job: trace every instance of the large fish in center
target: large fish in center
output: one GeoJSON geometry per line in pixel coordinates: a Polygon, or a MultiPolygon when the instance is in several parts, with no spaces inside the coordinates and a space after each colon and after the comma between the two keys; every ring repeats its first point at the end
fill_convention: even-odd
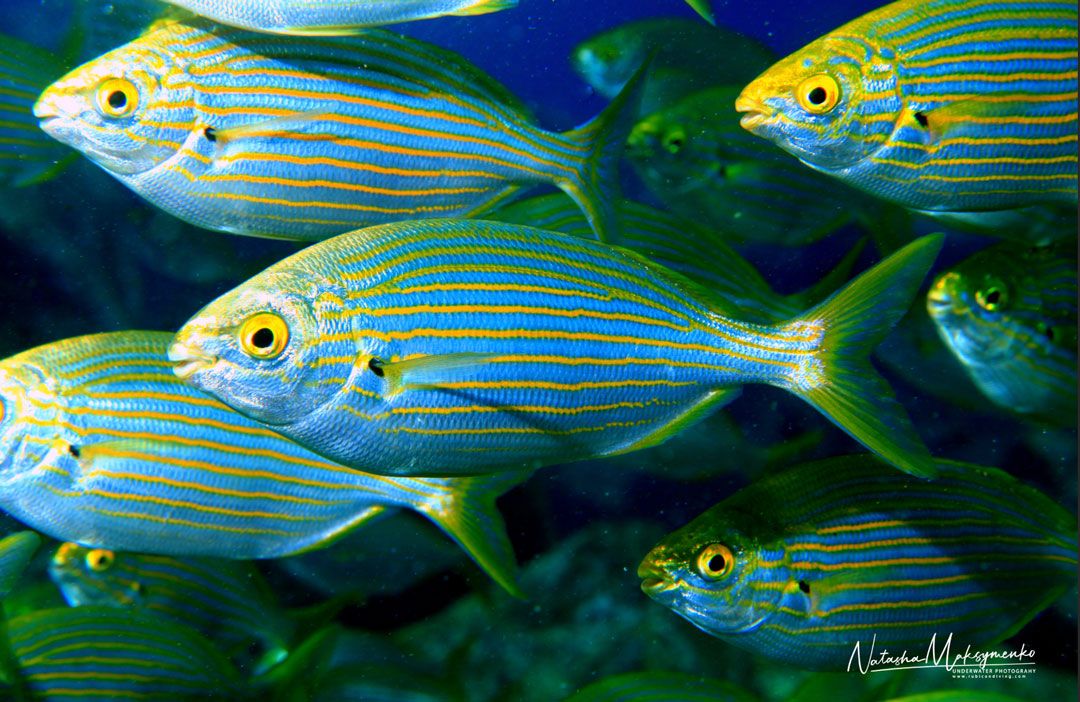
{"type": "Polygon", "coordinates": [[[363,470],[403,475],[455,475],[492,473],[617,454],[658,444],[730,399],[741,384],[766,383],[794,392],[898,467],[926,477],[934,468],[903,411],[865,357],[903,313],[940,247],[941,237],[927,237],[908,246],[818,306],[789,321],[769,325],[747,322],[720,296],[627,250],[529,227],[482,221],[429,220],[369,228],[319,243],[279,263],[208,305],[181,329],[169,351],[178,374],[243,413],[323,455],[363,470]]]}
{"type": "Polygon", "coordinates": [[[196,19],[165,24],[66,75],[43,93],[34,109],[44,131],[77,149],[151,203],[194,225],[222,232],[315,241],[363,226],[422,217],[469,217],[527,184],[554,183],[581,205],[601,239],[613,218],[610,203],[617,201],[617,162],[633,117],[637,80],[598,117],[577,130],[558,135],[533,125],[525,108],[501,85],[457,54],[383,30],[367,30],[354,38],[286,38],[240,31],[196,19]]]}

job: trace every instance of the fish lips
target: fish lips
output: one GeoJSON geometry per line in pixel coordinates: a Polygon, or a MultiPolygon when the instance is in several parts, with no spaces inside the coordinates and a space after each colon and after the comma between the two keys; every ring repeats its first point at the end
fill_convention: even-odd
{"type": "Polygon", "coordinates": [[[762,129],[774,117],[774,111],[769,107],[757,99],[742,94],[735,100],[735,110],[740,113],[744,113],[740,120],[740,126],[752,133],[758,134],[762,129]]]}
{"type": "Polygon", "coordinates": [[[217,357],[203,353],[199,350],[181,342],[171,344],[167,353],[168,360],[173,363],[174,374],[182,380],[187,380],[200,371],[211,367],[218,361],[217,357]]]}

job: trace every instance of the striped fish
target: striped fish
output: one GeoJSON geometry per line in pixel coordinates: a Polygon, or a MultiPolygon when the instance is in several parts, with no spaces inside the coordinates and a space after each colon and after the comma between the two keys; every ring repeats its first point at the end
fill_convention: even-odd
{"type": "Polygon", "coordinates": [[[1035,247],[1006,242],[981,251],[936,279],[927,296],[927,308],[943,342],[962,364],[973,381],[993,403],[1008,410],[1054,422],[1076,425],[1077,416],[1077,255],[1075,240],[1035,247]]]}
{"type": "Polygon", "coordinates": [[[173,702],[210,699],[236,700],[241,698],[237,672],[211,644],[189,627],[160,616],[108,607],[78,607],[41,610],[17,617],[8,622],[9,640],[23,679],[34,700],[159,700],[173,702]]]}
{"type": "Polygon", "coordinates": [[[951,632],[955,651],[995,643],[1014,634],[1044,608],[1076,584],[1077,571],[1076,520],[1041,493],[997,469],[939,461],[939,476],[934,482],[921,482],[892,470],[867,454],[806,464],[759,481],[723,501],[660,542],[643,560],[638,570],[644,592],[706,632],[757,654],[803,668],[845,670],[858,642],[864,661],[870,648],[923,655],[935,633],[941,649],[951,632]]]}
{"type": "Polygon", "coordinates": [[[361,27],[377,26],[432,18],[449,15],[481,15],[515,7],[518,0],[226,0],[165,0],[169,3],[224,24],[260,32],[294,35],[342,35],[355,33],[361,27]]]}
{"type": "Polygon", "coordinates": [[[68,542],[60,545],[54,553],[49,566],[50,577],[70,606],[105,606],[152,612],[193,627],[217,645],[222,652],[262,669],[281,660],[288,652],[294,626],[279,605],[269,587],[251,562],[195,557],[177,557],[115,552],[107,549],[91,548],[68,542]]]}
{"type": "Polygon", "coordinates": [[[0,35],[0,185],[18,187],[43,182],[58,174],[72,159],[73,155],[47,136],[39,127],[33,112],[34,103],[42,90],[64,73],[65,68],[59,59],[47,51],[10,36],[0,35]]]}
{"type": "Polygon", "coordinates": [[[589,685],[570,696],[563,702],[689,702],[755,702],[757,698],[737,685],[726,681],[684,673],[652,671],[642,671],[611,676],[589,685]]]}
{"type": "Polygon", "coordinates": [[[941,245],[940,236],[916,241],[810,311],[780,324],[762,325],[723,314],[723,304],[706,289],[627,250],[528,227],[485,221],[430,220],[369,228],[324,241],[282,261],[208,305],[180,330],[168,353],[178,375],[240,411],[321,454],[358,469],[401,475],[452,475],[498,473],[623,453],[658,444],[734,397],[742,383],[767,383],[796,393],[899,468],[928,477],[934,466],[901,407],[865,357],[904,311],[941,245]]]}
{"type": "MultiPolygon", "coordinates": [[[[617,209],[618,233],[610,243],[628,248],[703,285],[726,302],[728,314],[768,322],[782,321],[795,316],[833,291],[846,281],[852,265],[862,251],[862,244],[856,246],[828,276],[808,290],[789,295],[777,294],[754,267],[713,230],[696,222],[633,201],[624,201],[617,209]]],[[[585,239],[592,238],[592,230],[578,208],[565,195],[555,193],[522,200],[501,207],[488,215],[489,219],[566,233],[585,239]]]]}
{"type": "Polygon", "coordinates": [[[0,424],[0,450],[6,477],[0,493],[0,508],[51,537],[96,548],[179,556],[205,556],[243,560],[280,557],[325,545],[391,508],[410,508],[433,520],[502,585],[515,593],[513,553],[493,500],[521,476],[498,479],[393,479],[361,473],[325,460],[240,415],[176,378],[165,355],[171,335],[157,332],[121,332],[72,338],[25,351],[0,362],[0,396],[5,411],[0,424]]]}
{"type": "Polygon", "coordinates": [[[914,209],[958,212],[1009,209],[1041,202],[1056,202],[1077,206],[1077,6],[1075,0],[900,0],[867,14],[822,37],[776,64],[746,87],[736,103],[744,127],[790,151],[808,165],[863,190],[914,209]]]}
{"type": "Polygon", "coordinates": [[[815,242],[854,220],[872,231],[885,219],[880,211],[888,206],[803,166],[798,160],[740,128],[738,116],[725,108],[740,94],[737,87],[719,86],[696,92],[645,117],[632,129],[627,146],[627,157],[648,189],[666,206],[685,217],[714,228],[728,241],[802,246],[815,242]]]}
{"type": "Polygon", "coordinates": [[[7,536],[0,541],[0,599],[6,597],[21,577],[23,572],[40,545],[42,539],[33,531],[22,531],[7,536]]]}
{"type": "Polygon", "coordinates": [[[505,88],[457,54],[377,28],[346,39],[286,38],[231,29],[197,19],[168,23],[66,75],[43,93],[34,108],[46,133],[80,151],[148,201],[197,226],[230,233],[314,241],[367,225],[424,217],[470,217],[525,185],[549,183],[564,189],[584,209],[599,237],[611,228],[610,202],[616,201],[618,159],[633,118],[637,81],[599,116],[573,132],[554,134],[533,125],[521,104],[505,88]]]}

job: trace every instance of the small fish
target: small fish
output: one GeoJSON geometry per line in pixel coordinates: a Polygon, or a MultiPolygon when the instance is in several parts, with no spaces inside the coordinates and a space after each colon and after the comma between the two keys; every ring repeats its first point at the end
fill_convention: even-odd
{"type": "Polygon", "coordinates": [[[655,702],[661,700],[665,702],[756,702],[757,698],[732,682],[678,672],[642,671],[611,676],[590,685],[567,697],[564,702],[655,702]]]}
{"type": "Polygon", "coordinates": [[[727,109],[740,92],[735,86],[719,86],[696,92],[647,116],[632,129],[627,146],[627,157],[649,190],[665,205],[685,217],[709,226],[733,243],[754,242],[798,246],[810,244],[855,220],[870,228],[882,219],[882,203],[836,183],[834,179],[806,168],[793,157],[740,128],[737,114],[727,109]]]}
{"type": "Polygon", "coordinates": [[[524,107],[504,87],[457,54],[386,31],[370,29],[351,39],[282,38],[230,29],[198,19],[163,23],[137,39],[71,72],[42,93],[33,110],[47,134],[75,148],[149,202],[194,225],[227,233],[313,241],[367,225],[424,217],[473,216],[524,186],[546,183],[560,186],[582,207],[601,239],[611,227],[610,202],[617,200],[617,163],[633,118],[640,81],[636,81],[598,117],[574,131],[556,135],[533,125],[524,107]]]}
{"type": "MultiPolygon", "coordinates": [[[[637,202],[624,201],[617,209],[618,234],[609,243],[628,248],[703,285],[726,302],[729,314],[765,322],[784,321],[823,299],[846,281],[852,265],[863,249],[861,244],[855,247],[830,274],[810,289],[789,295],[777,294],[754,267],[711,228],[637,202]]],[[[571,234],[580,238],[592,238],[591,229],[578,208],[564,194],[555,193],[518,201],[502,207],[487,215],[489,219],[571,234]]]]}
{"type": "Polygon", "coordinates": [[[925,237],[889,258],[816,307],[784,323],[762,325],[723,314],[726,304],[705,288],[626,249],[524,226],[482,221],[429,220],[368,228],[312,246],[272,267],[209,304],[182,327],[169,351],[177,375],[241,412],[327,457],[357,469],[396,475],[453,475],[498,473],[624,453],[659,444],[732,399],[744,383],[764,383],[792,391],[899,468],[927,477],[934,466],[905,413],[865,357],[904,312],[942,244],[941,237],[925,237]]]}
{"type": "Polygon", "coordinates": [[[941,338],[985,396],[1004,409],[1058,423],[1076,423],[1077,387],[1077,258],[1075,241],[1034,247],[1007,241],[983,250],[937,278],[927,295],[927,308],[941,338]]]}
{"type": "Polygon", "coordinates": [[[45,50],[10,36],[0,35],[0,185],[19,187],[44,182],[59,174],[72,160],[72,154],[64,149],[41,130],[33,111],[35,101],[42,90],[64,73],[65,69],[60,59],[45,50]]]}
{"type": "Polygon", "coordinates": [[[172,701],[212,699],[234,700],[243,698],[237,671],[207,640],[189,627],[158,615],[106,607],[79,607],[41,610],[13,618],[8,623],[8,638],[22,678],[34,700],[126,700],[130,699],[172,701]]]}
{"type": "Polygon", "coordinates": [[[746,87],[735,103],[745,128],[793,153],[806,164],[869,193],[916,210],[963,212],[1012,209],[1049,201],[1077,207],[1077,4],[1071,0],[901,0],[877,9],[820,38],[774,65],[746,87]]]}
{"type": "Polygon", "coordinates": [[[644,592],[706,632],[762,656],[801,668],[845,670],[858,642],[865,661],[872,643],[876,651],[926,651],[934,634],[942,648],[951,632],[954,648],[989,645],[1010,636],[1076,584],[1077,571],[1076,520],[1046,496],[997,469],[940,461],[937,480],[922,482],[895,471],[868,454],[814,462],[763,479],[729,497],[660,542],[643,560],[638,570],[644,592]]]}
{"type": "Polygon", "coordinates": [[[37,550],[41,542],[40,536],[33,531],[22,531],[7,536],[0,540],[0,599],[5,598],[21,577],[26,567],[37,550]]]}
{"type": "Polygon", "coordinates": [[[487,14],[515,7],[518,0],[230,0],[164,0],[171,4],[227,25],[259,32],[292,35],[343,35],[354,34],[364,27],[378,26],[453,15],[462,16],[487,14]]]}
{"type": "Polygon", "coordinates": [[[576,46],[570,58],[574,69],[596,92],[609,99],[615,98],[644,63],[649,59],[649,70],[642,92],[639,115],[649,114],[687,95],[720,82],[747,82],[775,61],[776,56],[768,49],[754,40],[730,30],[705,25],[697,21],[679,18],[651,18],[627,23],[595,35],[576,46]]]}
{"type": "Polygon", "coordinates": [[[435,522],[503,586],[516,593],[513,553],[494,499],[523,476],[494,479],[389,479],[352,470],[319,457],[233,411],[176,378],[165,353],[172,335],[158,332],[119,332],[73,338],[28,350],[0,362],[0,473],[4,477],[0,506],[12,516],[57,539],[96,548],[176,556],[204,556],[244,560],[281,557],[326,545],[391,508],[412,508],[435,522]]]}
{"type": "Polygon", "coordinates": [[[277,602],[269,587],[251,562],[195,557],[177,557],[115,552],[109,549],[91,548],[68,542],[57,547],[49,565],[49,575],[70,606],[105,606],[152,612],[193,627],[217,645],[228,656],[251,661],[258,670],[280,661],[287,655],[294,627],[277,602]]]}

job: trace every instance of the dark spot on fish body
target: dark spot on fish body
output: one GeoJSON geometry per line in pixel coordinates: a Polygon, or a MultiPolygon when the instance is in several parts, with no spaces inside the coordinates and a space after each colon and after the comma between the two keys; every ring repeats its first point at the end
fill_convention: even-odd
{"type": "Polygon", "coordinates": [[[71,444],[73,445],[69,445],[68,450],[70,455],[77,459],[81,457],[81,451],[78,446],[71,444]]]}
{"type": "Polygon", "coordinates": [[[382,361],[376,358],[370,358],[368,365],[369,369],[378,377],[384,377],[385,373],[382,361]]]}
{"type": "Polygon", "coordinates": [[[212,127],[207,126],[204,131],[204,135],[208,141],[212,143],[216,143],[217,137],[216,130],[212,127]]]}
{"type": "Polygon", "coordinates": [[[925,113],[921,112],[915,112],[914,116],[919,125],[924,128],[928,127],[929,122],[928,118],[925,113]]]}
{"type": "Polygon", "coordinates": [[[808,582],[804,580],[798,581],[798,586],[800,591],[806,594],[810,594],[810,586],[808,582]]]}

